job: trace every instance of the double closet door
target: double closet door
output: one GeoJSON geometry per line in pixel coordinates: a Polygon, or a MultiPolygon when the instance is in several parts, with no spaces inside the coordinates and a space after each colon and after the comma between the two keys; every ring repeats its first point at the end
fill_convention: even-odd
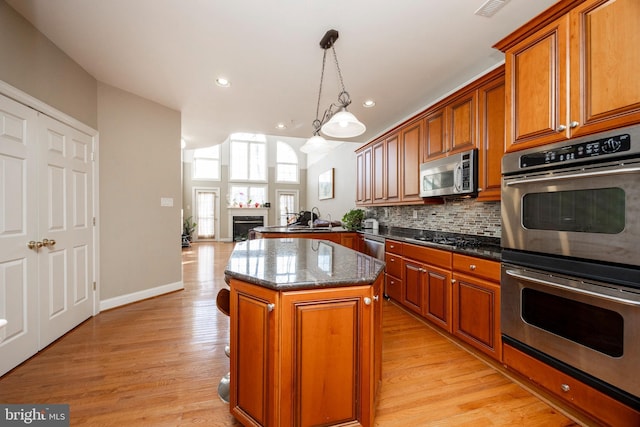
{"type": "Polygon", "coordinates": [[[7,323],[0,335],[0,371],[2,375],[33,355],[93,314],[94,299],[93,150],[94,138],[0,94],[0,319],[6,319],[7,323]]]}

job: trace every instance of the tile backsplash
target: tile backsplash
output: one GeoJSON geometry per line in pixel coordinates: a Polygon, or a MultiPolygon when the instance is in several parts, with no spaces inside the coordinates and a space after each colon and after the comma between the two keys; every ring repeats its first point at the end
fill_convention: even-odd
{"type": "Polygon", "coordinates": [[[459,233],[500,238],[501,234],[501,221],[500,202],[478,202],[474,199],[451,199],[440,205],[402,206],[374,207],[365,209],[367,218],[376,218],[381,225],[389,227],[399,227],[459,233]]]}

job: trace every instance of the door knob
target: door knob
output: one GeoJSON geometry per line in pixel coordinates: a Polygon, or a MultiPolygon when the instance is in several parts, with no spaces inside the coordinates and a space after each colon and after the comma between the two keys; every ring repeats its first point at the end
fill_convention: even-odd
{"type": "Polygon", "coordinates": [[[50,240],[45,238],[45,239],[42,240],[42,245],[50,248],[56,244],[56,241],[53,239],[50,240]]]}
{"type": "Polygon", "coordinates": [[[43,245],[43,243],[42,242],[30,241],[27,244],[28,248],[34,250],[36,250],[42,247],[43,245]]]}

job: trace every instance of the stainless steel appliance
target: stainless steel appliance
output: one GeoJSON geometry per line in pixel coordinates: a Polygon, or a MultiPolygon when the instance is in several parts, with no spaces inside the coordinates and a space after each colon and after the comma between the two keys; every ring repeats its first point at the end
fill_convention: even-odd
{"type": "Polygon", "coordinates": [[[425,197],[463,195],[472,195],[477,193],[477,150],[473,149],[421,164],[420,167],[420,196],[425,197]]]}
{"type": "Polygon", "coordinates": [[[640,376],[630,373],[637,372],[640,354],[640,125],[508,154],[502,162],[502,302],[501,323],[504,342],[546,362],[558,369],[635,408],[640,409],[640,376]]]}

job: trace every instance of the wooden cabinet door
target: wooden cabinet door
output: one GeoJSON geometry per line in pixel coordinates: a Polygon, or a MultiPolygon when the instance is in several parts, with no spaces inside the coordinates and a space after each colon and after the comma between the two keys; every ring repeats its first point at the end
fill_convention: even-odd
{"type": "Polygon", "coordinates": [[[424,162],[445,156],[448,149],[445,119],[445,108],[441,108],[433,112],[426,116],[424,121],[425,125],[425,137],[422,162],[424,162]]]}
{"type": "Polygon", "coordinates": [[[501,355],[500,314],[500,284],[454,273],[453,300],[453,334],[501,362],[501,355]]]}
{"type": "Polygon", "coordinates": [[[479,137],[478,173],[479,201],[500,200],[501,196],[501,160],[504,153],[505,131],[505,88],[504,73],[497,78],[485,84],[478,89],[479,111],[478,117],[479,137]]]}
{"type": "Polygon", "coordinates": [[[387,197],[387,189],[386,183],[387,179],[386,156],[386,146],[385,139],[372,144],[372,203],[381,203],[385,201],[387,197]]]}
{"type": "Polygon", "coordinates": [[[424,275],[426,271],[423,265],[412,261],[408,259],[403,259],[403,265],[402,298],[401,303],[409,309],[419,314],[423,315],[423,309],[424,279],[424,275]]]}
{"type": "Polygon", "coordinates": [[[451,282],[451,271],[430,266],[426,266],[424,275],[426,280],[423,306],[423,314],[427,319],[449,332],[452,332],[451,318],[452,320],[451,303],[452,299],[451,282]]]}
{"type": "Polygon", "coordinates": [[[345,233],[339,233],[339,239],[340,239],[339,243],[343,246],[347,247],[354,250],[359,250],[359,242],[358,233],[347,232],[345,233]]]}
{"type": "Polygon", "coordinates": [[[341,289],[335,288],[320,290],[285,292],[282,296],[282,368],[281,399],[282,419],[275,425],[298,426],[351,424],[364,426],[372,424],[374,376],[373,352],[375,303],[372,286],[355,286],[341,289]]]}
{"type": "Polygon", "coordinates": [[[423,121],[419,120],[401,129],[401,157],[402,161],[399,175],[401,179],[401,197],[402,201],[420,200],[419,173],[421,155],[420,150],[422,144],[423,132],[423,121]]]}
{"type": "Polygon", "coordinates": [[[506,118],[507,140],[506,151],[513,151],[562,140],[569,137],[567,96],[568,92],[567,79],[568,19],[563,17],[505,51],[506,97],[506,118]]]}
{"type": "Polygon", "coordinates": [[[400,200],[400,152],[399,135],[396,133],[386,139],[385,144],[386,174],[385,180],[386,188],[386,203],[395,202],[400,200]]]}
{"type": "Polygon", "coordinates": [[[356,155],[356,201],[358,205],[367,204],[371,204],[372,200],[372,147],[368,147],[356,155]]]}
{"type": "Polygon", "coordinates": [[[638,73],[640,66],[640,2],[636,0],[589,0],[573,9],[570,13],[571,35],[570,62],[570,122],[577,127],[571,129],[573,137],[633,124],[640,122],[640,80],[638,73]]]}
{"type": "Polygon", "coordinates": [[[278,323],[280,310],[277,292],[266,288],[252,285],[233,279],[230,284],[231,288],[230,303],[230,327],[231,343],[230,373],[232,379],[230,385],[230,406],[232,414],[245,425],[278,425],[279,399],[278,390],[270,385],[277,384],[279,367],[278,358],[278,323]]]}
{"type": "Polygon", "coordinates": [[[453,102],[447,106],[447,116],[449,129],[448,133],[449,139],[448,155],[451,154],[471,149],[476,147],[476,91],[473,90],[453,102]]]}

